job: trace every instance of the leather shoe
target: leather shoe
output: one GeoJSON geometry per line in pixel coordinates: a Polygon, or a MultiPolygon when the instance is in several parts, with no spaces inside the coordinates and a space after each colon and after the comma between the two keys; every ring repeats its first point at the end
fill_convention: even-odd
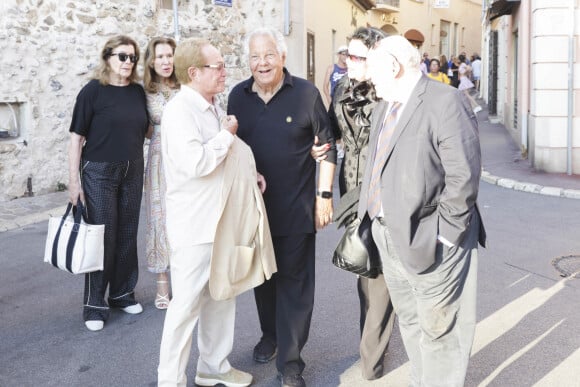
{"type": "Polygon", "coordinates": [[[277,346],[275,342],[268,338],[262,337],[259,342],[255,347],[253,353],[253,359],[257,362],[262,363],[266,363],[270,361],[277,356],[277,346]]]}
{"type": "Polygon", "coordinates": [[[291,374],[287,375],[281,375],[281,386],[284,387],[306,387],[306,384],[304,379],[301,374],[291,374]]]}

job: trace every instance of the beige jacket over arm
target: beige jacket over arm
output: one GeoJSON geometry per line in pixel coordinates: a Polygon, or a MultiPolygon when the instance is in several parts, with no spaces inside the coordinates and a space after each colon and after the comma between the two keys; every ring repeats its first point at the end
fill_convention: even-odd
{"type": "Polygon", "coordinates": [[[236,137],[227,156],[224,167],[221,200],[221,211],[217,226],[212,255],[209,285],[212,298],[219,300],[231,298],[261,284],[272,276],[277,270],[273,246],[267,217],[262,195],[258,187],[255,161],[250,148],[243,141],[236,137]]]}

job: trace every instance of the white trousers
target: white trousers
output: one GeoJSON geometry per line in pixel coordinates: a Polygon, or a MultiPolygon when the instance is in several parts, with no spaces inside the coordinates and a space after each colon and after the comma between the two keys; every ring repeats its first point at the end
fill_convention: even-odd
{"type": "Polygon", "coordinates": [[[166,313],[160,349],[160,361],[158,369],[158,385],[163,387],[176,386],[187,386],[186,368],[190,355],[193,331],[199,319],[198,340],[199,356],[196,371],[211,374],[224,374],[232,368],[227,359],[233,348],[235,313],[235,298],[223,301],[216,301],[211,298],[209,291],[209,279],[212,244],[204,244],[177,249],[172,252],[170,259],[172,298],[166,313]]]}

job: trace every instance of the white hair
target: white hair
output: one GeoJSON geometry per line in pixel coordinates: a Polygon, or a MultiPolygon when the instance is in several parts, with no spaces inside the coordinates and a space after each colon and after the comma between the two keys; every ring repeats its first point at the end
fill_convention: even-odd
{"type": "Polygon", "coordinates": [[[249,55],[249,49],[250,43],[253,38],[257,36],[266,36],[270,37],[275,41],[277,50],[281,56],[285,56],[287,53],[287,45],[284,37],[282,33],[278,30],[274,28],[268,27],[261,27],[251,32],[246,36],[244,44],[244,53],[247,58],[249,55]]]}
{"type": "Polygon", "coordinates": [[[385,52],[394,56],[403,67],[409,69],[417,69],[418,71],[421,61],[421,55],[418,50],[405,38],[399,35],[392,35],[394,36],[389,36],[380,40],[375,47],[376,50],[385,52]]]}

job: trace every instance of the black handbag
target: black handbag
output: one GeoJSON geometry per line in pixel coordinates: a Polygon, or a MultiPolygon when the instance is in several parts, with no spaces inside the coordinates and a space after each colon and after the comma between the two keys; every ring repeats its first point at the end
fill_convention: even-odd
{"type": "Polygon", "coordinates": [[[356,218],[346,226],[345,231],[334,252],[332,262],[337,267],[355,274],[369,278],[376,278],[381,272],[381,262],[377,247],[372,237],[371,226],[372,223],[367,214],[362,220],[356,218]]]}

